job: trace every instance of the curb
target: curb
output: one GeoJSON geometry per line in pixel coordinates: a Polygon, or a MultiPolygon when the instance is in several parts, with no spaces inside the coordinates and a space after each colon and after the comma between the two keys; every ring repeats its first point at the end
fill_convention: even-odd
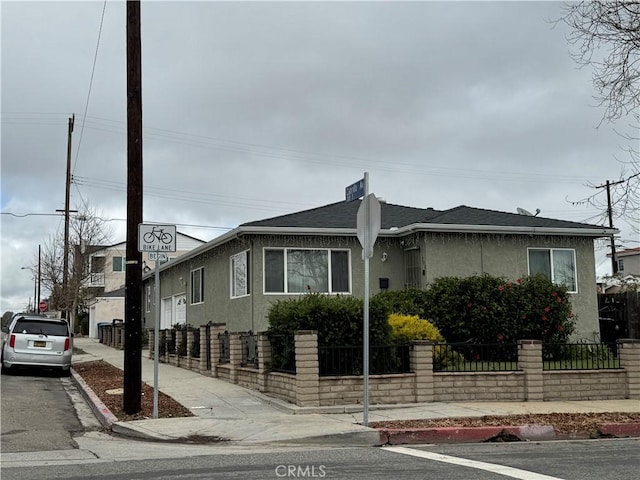
{"type": "Polygon", "coordinates": [[[465,443],[493,441],[515,441],[519,440],[530,441],[552,440],[556,438],[556,433],[553,427],[546,425],[541,426],[533,425],[531,426],[494,426],[472,427],[449,427],[402,429],[383,429],[379,431],[381,443],[388,445],[435,443],[465,443]]]}
{"type": "Polygon", "coordinates": [[[395,429],[379,429],[380,441],[382,445],[397,445],[433,443],[437,444],[450,443],[510,442],[521,441],[541,441],[575,439],[604,438],[617,438],[640,437],[640,423],[630,423],[626,424],[601,424],[596,433],[588,432],[583,432],[575,434],[563,434],[558,432],[550,425],[504,426],[462,427],[446,427],[395,429]]]}
{"type": "Polygon", "coordinates": [[[70,369],[72,379],[76,384],[82,395],[84,397],[97,418],[104,427],[108,429],[111,429],[114,423],[118,422],[118,420],[83,379],[77,374],[73,368],[70,369]]]}

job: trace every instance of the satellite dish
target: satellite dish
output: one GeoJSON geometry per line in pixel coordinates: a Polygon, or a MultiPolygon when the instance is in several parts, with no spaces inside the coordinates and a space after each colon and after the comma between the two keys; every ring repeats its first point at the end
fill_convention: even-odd
{"type": "Polygon", "coordinates": [[[532,213],[522,208],[518,207],[516,210],[518,214],[523,215],[530,216],[534,216],[532,213]]]}

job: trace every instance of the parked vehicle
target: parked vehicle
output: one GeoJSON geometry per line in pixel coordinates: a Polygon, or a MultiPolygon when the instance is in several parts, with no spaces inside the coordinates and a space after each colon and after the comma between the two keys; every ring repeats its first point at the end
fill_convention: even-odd
{"type": "Polygon", "coordinates": [[[2,354],[2,373],[7,373],[16,367],[54,368],[60,370],[63,374],[68,375],[70,371],[73,347],[73,335],[67,322],[61,319],[53,319],[37,315],[26,314],[14,317],[8,327],[2,327],[3,337],[2,354]]]}

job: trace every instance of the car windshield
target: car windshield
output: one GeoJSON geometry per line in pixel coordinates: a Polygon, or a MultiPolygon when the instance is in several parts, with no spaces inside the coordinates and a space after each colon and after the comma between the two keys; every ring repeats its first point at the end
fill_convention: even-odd
{"type": "Polygon", "coordinates": [[[56,336],[67,336],[68,334],[67,324],[63,322],[48,322],[26,319],[22,319],[17,321],[12,333],[40,334],[56,336]]]}

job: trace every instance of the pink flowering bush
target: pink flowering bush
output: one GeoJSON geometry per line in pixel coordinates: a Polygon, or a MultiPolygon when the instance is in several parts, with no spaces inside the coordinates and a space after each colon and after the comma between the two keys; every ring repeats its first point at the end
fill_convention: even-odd
{"type": "Polygon", "coordinates": [[[511,343],[521,339],[535,339],[550,343],[560,343],[566,341],[575,328],[575,317],[571,311],[570,299],[566,287],[554,284],[542,276],[530,276],[519,278],[514,283],[501,277],[486,275],[463,278],[445,277],[436,280],[424,293],[424,299],[415,303],[424,305],[426,311],[414,313],[431,320],[450,343],[461,342],[472,339],[478,343],[511,343]]]}

